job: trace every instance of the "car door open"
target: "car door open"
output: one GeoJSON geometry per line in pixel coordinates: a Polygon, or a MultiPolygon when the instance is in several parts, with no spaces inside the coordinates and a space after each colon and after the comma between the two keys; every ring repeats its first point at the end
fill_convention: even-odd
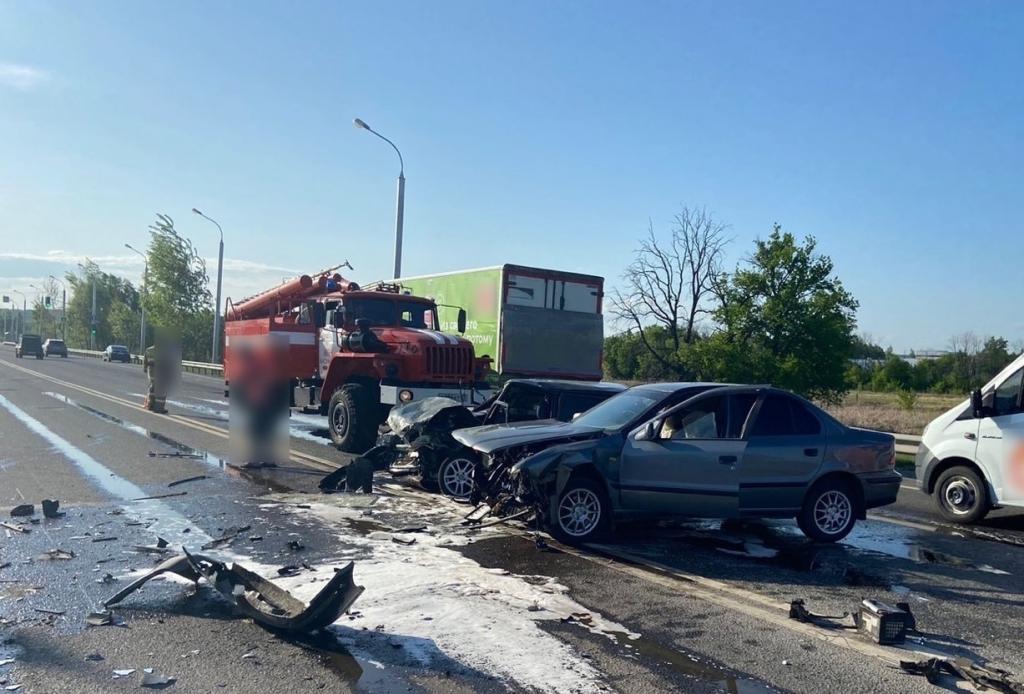
{"type": "Polygon", "coordinates": [[[620,458],[620,491],[623,510],[701,517],[727,517],[736,515],[738,508],[738,469],[743,455],[745,443],[737,438],[729,438],[728,408],[729,398],[724,395],[710,395],[686,403],[665,413],[656,420],[628,437],[620,458]]]}

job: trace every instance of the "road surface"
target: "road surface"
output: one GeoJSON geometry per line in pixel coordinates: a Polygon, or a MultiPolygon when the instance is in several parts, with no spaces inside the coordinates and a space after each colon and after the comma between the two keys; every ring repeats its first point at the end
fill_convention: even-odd
{"type": "Polygon", "coordinates": [[[1017,647],[1023,619],[1024,517],[1003,511],[975,529],[951,528],[940,522],[910,481],[897,504],[872,514],[841,544],[825,547],[807,542],[791,522],[733,523],[702,521],[624,527],[608,544],[572,549],[552,542],[540,549],[528,529],[506,525],[472,532],[459,523],[466,508],[380,476],[374,495],[316,494],[320,474],[348,460],[328,445],[321,418],[300,415],[290,422],[293,463],[276,470],[241,471],[228,465],[229,445],[222,383],[186,374],[164,417],[140,408],[146,383],[140,367],[79,358],[16,361],[8,346],[0,350],[0,502],[4,522],[32,532],[0,531],[0,680],[25,692],[83,692],[135,690],[146,667],[175,678],[174,691],[288,692],[293,691],[710,691],[930,691],[927,681],[902,673],[895,664],[930,653],[959,654],[1024,673],[1024,656],[1017,647]],[[113,609],[119,626],[86,627],[83,619],[107,597],[162,558],[132,548],[155,544],[157,536],[192,550],[239,527],[248,528],[208,553],[245,565],[307,600],[342,565],[354,561],[356,583],[366,588],[350,613],[315,639],[275,634],[233,615],[230,604],[210,587],[167,580],[152,583],[113,609]],[[802,597],[813,612],[839,616],[865,597],[910,602],[923,634],[901,648],[880,647],[848,631],[801,623],[787,618],[789,601],[802,597]],[[59,498],[64,517],[43,520],[38,507],[42,498],[59,498]],[[7,517],[10,506],[35,503],[37,523],[7,517]],[[296,575],[278,576],[279,567],[296,566],[296,575]],[[54,548],[75,555],[53,559],[54,548]],[[135,670],[115,680],[114,671],[135,670]]]}

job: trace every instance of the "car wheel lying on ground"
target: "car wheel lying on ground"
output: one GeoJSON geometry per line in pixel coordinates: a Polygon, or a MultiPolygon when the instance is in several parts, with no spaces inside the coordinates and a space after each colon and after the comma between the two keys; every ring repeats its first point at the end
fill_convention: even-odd
{"type": "Polygon", "coordinates": [[[455,434],[491,461],[491,469],[509,469],[501,486],[517,503],[503,503],[501,490],[492,490],[492,506],[535,509],[537,516],[556,536],[571,542],[585,542],[597,536],[615,520],[687,517],[735,519],[744,518],[794,518],[803,532],[814,541],[835,542],[847,536],[868,509],[895,503],[902,478],[895,470],[895,441],[891,435],[847,427],[813,404],[793,394],[767,386],[717,386],[713,384],[660,384],[639,386],[610,399],[560,432],[544,427],[509,428],[494,437],[455,434]]]}

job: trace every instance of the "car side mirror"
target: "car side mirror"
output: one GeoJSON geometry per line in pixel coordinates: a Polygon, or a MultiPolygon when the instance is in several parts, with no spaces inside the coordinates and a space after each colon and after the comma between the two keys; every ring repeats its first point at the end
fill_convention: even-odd
{"type": "Polygon", "coordinates": [[[972,391],[970,398],[973,414],[975,418],[979,418],[982,416],[983,404],[983,396],[980,389],[976,389],[972,391]]]}
{"type": "Polygon", "coordinates": [[[643,425],[644,426],[637,430],[634,436],[634,440],[641,441],[651,441],[655,440],[657,431],[657,422],[652,420],[643,425]]]}
{"type": "Polygon", "coordinates": [[[467,326],[467,314],[466,309],[460,308],[458,312],[457,321],[457,329],[460,334],[465,334],[467,326]]]}

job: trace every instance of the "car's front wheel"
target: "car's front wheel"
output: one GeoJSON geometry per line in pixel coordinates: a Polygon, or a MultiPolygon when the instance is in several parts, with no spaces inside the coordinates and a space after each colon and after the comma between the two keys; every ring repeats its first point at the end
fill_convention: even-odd
{"type": "Polygon", "coordinates": [[[986,485],[975,470],[966,466],[956,466],[943,471],[936,481],[934,495],[940,515],[947,521],[958,523],[972,523],[982,520],[990,509],[986,485]]]}
{"type": "Polygon", "coordinates": [[[474,489],[475,460],[469,455],[462,453],[446,459],[438,470],[437,479],[439,490],[447,496],[456,500],[468,500],[474,489]]]}
{"type": "Polygon", "coordinates": [[[550,519],[551,530],[559,540],[569,543],[582,543],[597,539],[606,531],[611,510],[606,495],[598,482],[590,478],[584,477],[569,480],[558,500],[554,518],[550,519]]]}
{"type": "Polygon", "coordinates": [[[798,525],[806,536],[813,540],[821,542],[836,542],[847,536],[855,525],[858,508],[856,498],[853,493],[851,485],[840,480],[834,480],[821,483],[812,488],[805,498],[803,507],[798,518],[798,525]]]}

